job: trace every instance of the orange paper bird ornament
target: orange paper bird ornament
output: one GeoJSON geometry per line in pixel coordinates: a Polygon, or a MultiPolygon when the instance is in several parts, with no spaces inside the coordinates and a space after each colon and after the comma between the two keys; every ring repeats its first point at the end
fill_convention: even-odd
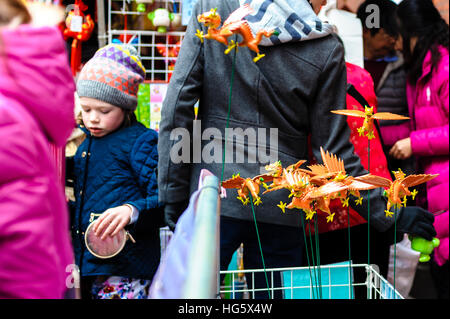
{"type": "Polygon", "coordinates": [[[286,173],[291,172],[297,170],[299,166],[306,162],[306,160],[301,160],[294,164],[289,166],[285,169],[283,169],[280,161],[270,164],[265,166],[267,173],[265,174],[273,177],[272,182],[269,186],[265,185],[268,190],[264,193],[272,191],[283,188],[289,187],[289,183],[286,179],[286,173]]]}
{"type": "Polygon", "coordinates": [[[406,202],[406,197],[411,196],[415,197],[418,191],[414,190],[412,193],[409,189],[409,187],[413,187],[431,180],[438,176],[440,174],[419,174],[407,176],[400,170],[393,172],[396,180],[392,181],[383,177],[372,175],[366,177],[365,181],[376,186],[385,188],[385,196],[388,198],[386,214],[388,216],[392,216],[392,212],[390,212],[390,208],[395,205],[398,207],[404,206],[406,202]]]}
{"type": "Polygon", "coordinates": [[[253,12],[253,11],[248,4],[244,4],[230,14],[228,18],[224,21],[223,26],[219,28],[221,21],[221,17],[216,11],[216,9],[212,9],[208,12],[202,14],[197,17],[198,21],[208,27],[208,31],[205,36],[202,31],[198,30],[196,34],[203,42],[204,38],[209,39],[213,39],[228,46],[224,53],[227,54],[234,48],[246,46],[258,55],[252,60],[256,62],[264,56],[264,54],[260,54],[258,46],[263,36],[269,37],[274,34],[274,30],[259,30],[254,37],[248,22],[243,18],[246,16],[253,12]],[[232,40],[230,44],[228,42],[228,38],[234,34],[239,34],[242,38],[241,42],[237,43],[232,40]]]}
{"type": "Polygon", "coordinates": [[[227,37],[221,36],[219,33],[219,28],[221,24],[221,16],[217,13],[217,9],[212,9],[209,11],[201,14],[197,16],[198,22],[203,23],[208,29],[207,34],[204,36],[203,32],[197,29],[196,36],[200,38],[200,39],[203,44],[203,39],[210,39],[215,40],[228,46],[228,41],[227,37]]]}
{"type": "Polygon", "coordinates": [[[331,190],[333,185],[339,185],[339,189],[332,195],[332,199],[336,198],[345,199],[347,196],[347,192],[357,197],[361,197],[359,191],[373,189],[379,187],[368,182],[366,178],[369,174],[357,177],[354,177],[347,174],[345,169],[343,160],[339,158],[335,155],[327,151],[325,152],[321,146],[320,150],[323,164],[316,164],[307,167],[311,170],[301,169],[301,171],[311,175],[310,181],[317,185],[324,185],[333,182],[340,183],[338,184],[330,184],[326,190],[331,190]],[[346,190],[340,190],[340,184],[347,186],[346,190]]]}
{"type": "Polygon", "coordinates": [[[294,164],[283,170],[280,176],[274,178],[272,183],[263,194],[281,189],[288,189],[292,194],[288,197],[293,197],[291,203],[288,205],[283,207],[279,206],[284,212],[284,207],[290,209],[297,208],[305,211],[308,219],[312,217],[316,210],[319,209],[329,214],[331,214],[329,207],[330,201],[332,194],[336,192],[345,191],[348,187],[342,183],[333,181],[327,181],[319,186],[311,182],[310,175],[305,173],[297,167],[306,161],[302,160],[294,164]]]}
{"type": "Polygon", "coordinates": [[[375,137],[373,129],[373,122],[376,118],[376,120],[400,120],[409,119],[409,117],[399,115],[387,112],[373,113],[373,107],[369,107],[365,106],[365,111],[355,110],[333,110],[330,112],[337,114],[356,117],[364,118],[363,125],[357,129],[360,136],[366,135],[369,140],[375,137]]]}
{"type": "Polygon", "coordinates": [[[238,189],[238,198],[245,206],[249,201],[248,195],[250,193],[254,200],[254,205],[258,205],[262,202],[259,195],[261,183],[266,182],[272,181],[273,177],[268,175],[259,175],[252,178],[243,178],[238,174],[230,179],[226,180],[222,182],[222,187],[229,189],[234,188],[238,189]]]}

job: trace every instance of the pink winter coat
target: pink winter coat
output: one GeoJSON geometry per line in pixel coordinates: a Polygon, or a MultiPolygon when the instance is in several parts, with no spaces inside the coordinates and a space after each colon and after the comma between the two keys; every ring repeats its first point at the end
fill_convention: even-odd
{"type": "Polygon", "coordinates": [[[0,29],[0,298],[62,298],[66,289],[66,280],[71,274],[65,270],[67,266],[73,264],[73,254],[69,234],[68,208],[65,199],[63,186],[57,176],[55,161],[50,152],[50,142],[62,147],[74,126],[74,95],[75,86],[70,70],[61,33],[57,28],[49,27],[35,28],[28,25],[23,25],[14,30],[0,29]]]}
{"type": "Polygon", "coordinates": [[[449,54],[447,49],[440,47],[441,58],[438,66],[434,69],[430,80],[424,84],[423,77],[431,73],[431,51],[426,55],[423,65],[423,73],[416,86],[407,85],[407,95],[410,115],[413,123],[410,135],[413,154],[417,155],[425,174],[439,174],[439,176],[427,183],[427,194],[428,210],[436,215],[435,225],[437,236],[441,241],[440,245],[435,251],[435,260],[440,265],[446,262],[449,256],[448,212],[449,208],[449,54]]]}

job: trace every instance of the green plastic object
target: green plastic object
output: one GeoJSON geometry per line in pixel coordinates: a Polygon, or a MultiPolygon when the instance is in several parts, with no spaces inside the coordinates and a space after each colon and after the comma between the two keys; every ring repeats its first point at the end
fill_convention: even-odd
{"type": "Polygon", "coordinates": [[[137,11],[140,12],[145,12],[146,10],[146,5],[143,3],[139,3],[137,6],[137,11]]]}
{"type": "Polygon", "coordinates": [[[434,248],[438,247],[440,243],[439,239],[435,237],[430,241],[420,237],[410,237],[411,244],[411,248],[416,251],[420,252],[419,262],[428,262],[430,259],[430,254],[433,252],[434,248]]]}
{"type": "Polygon", "coordinates": [[[150,87],[148,83],[143,83],[139,85],[139,87],[137,95],[137,107],[135,112],[137,120],[148,128],[150,127],[150,87]]]}
{"type": "Polygon", "coordinates": [[[168,11],[167,9],[163,8],[159,8],[147,14],[148,18],[157,29],[157,32],[162,33],[163,33],[167,32],[167,28],[169,28],[171,22],[174,18],[174,14],[168,11]]]}

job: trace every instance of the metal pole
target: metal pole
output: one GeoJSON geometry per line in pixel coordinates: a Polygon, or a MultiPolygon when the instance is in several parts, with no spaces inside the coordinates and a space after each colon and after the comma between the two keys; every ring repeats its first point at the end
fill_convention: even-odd
{"type": "Polygon", "coordinates": [[[99,46],[100,48],[106,45],[106,38],[107,36],[105,30],[105,15],[104,0],[98,0],[96,1],[97,5],[97,14],[98,34],[98,40],[99,46]]]}

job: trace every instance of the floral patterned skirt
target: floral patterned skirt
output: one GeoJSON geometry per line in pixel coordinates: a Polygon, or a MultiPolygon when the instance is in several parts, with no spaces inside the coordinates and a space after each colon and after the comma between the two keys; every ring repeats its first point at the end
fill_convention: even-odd
{"type": "Polygon", "coordinates": [[[151,282],[151,280],[134,279],[116,276],[98,276],[94,282],[91,291],[93,299],[148,299],[148,293],[151,282]]]}

